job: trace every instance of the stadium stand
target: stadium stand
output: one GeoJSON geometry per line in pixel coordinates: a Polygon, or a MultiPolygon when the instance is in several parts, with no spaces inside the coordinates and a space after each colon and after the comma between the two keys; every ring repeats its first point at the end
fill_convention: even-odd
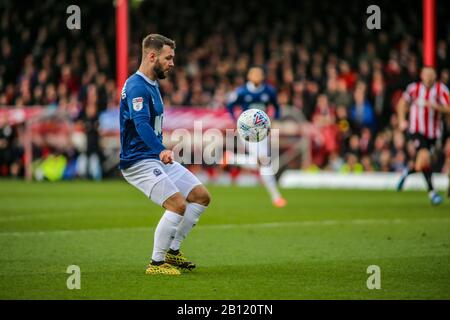
{"type": "MultiPolygon", "coordinates": [[[[421,33],[420,1],[387,1],[382,4],[382,30],[368,30],[365,23],[369,2],[352,0],[345,6],[335,6],[332,1],[270,1],[266,0],[228,1],[226,5],[216,1],[193,1],[157,0],[144,2],[132,1],[130,9],[130,74],[136,70],[140,59],[139,41],[146,34],[156,32],[170,36],[177,41],[176,70],[167,81],[160,82],[165,102],[168,109],[183,107],[210,110],[222,110],[229,94],[235,87],[244,83],[247,69],[253,64],[264,65],[267,71],[267,80],[277,88],[282,111],[281,128],[293,123],[310,142],[310,156],[307,161],[289,163],[289,167],[307,170],[323,170],[339,172],[400,172],[408,164],[412,147],[396,127],[395,104],[407,84],[418,79],[421,63],[421,33]],[[383,31],[383,25],[389,25],[390,32],[383,31]]],[[[115,79],[115,59],[114,8],[109,1],[95,1],[82,8],[82,29],[62,32],[66,17],[66,3],[54,0],[47,0],[34,4],[9,1],[0,5],[0,176],[24,176],[25,127],[15,116],[20,109],[28,115],[36,107],[65,114],[74,124],[75,132],[87,132],[88,147],[57,148],[58,140],[33,141],[33,160],[54,152],[64,153],[69,159],[90,159],[93,154],[92,167],[101,166],[100,173],[94,168],[90,177],[97,178],[113,174],[116,163],[108,161],[111,143],[100,142],[116,129],[111,123],[118,106],[115,79]]],[[[437,68],[440,80],[448,86],[450,59],[450,21],[445,21],[443,13],[449,10],[449,2],[439,1],[438,13],[437,68]]],[[[433,171],[447,173],[450,169],[450,120],[446,119],[446,136],[439,143],[433,171]]]]}

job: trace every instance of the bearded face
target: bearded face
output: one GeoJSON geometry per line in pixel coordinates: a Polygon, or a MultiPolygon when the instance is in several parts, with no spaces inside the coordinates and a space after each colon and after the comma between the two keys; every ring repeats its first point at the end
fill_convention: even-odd
{"type": "Polygon", "coordinates": [[[153,71],[155,75],[158,79],[164,79],[168,76],[169,72],[173,69],[174,65],[174,58],[175,54],[173,49],[167,45],[164,45],[161,51],[157,55],[155,63],[153,67],[153,71]]]}
{"type": "Polygon", "coordinates": [[[167,77],[168,71],[165,71],[162,65],[158,59],[154,66],[154,73],[157,77],[159,79],[165,79],[167,77]]]}

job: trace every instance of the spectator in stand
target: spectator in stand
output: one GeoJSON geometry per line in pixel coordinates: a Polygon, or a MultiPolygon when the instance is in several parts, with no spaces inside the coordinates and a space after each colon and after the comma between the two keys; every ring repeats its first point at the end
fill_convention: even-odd
{"type": "Polygon", "coordinates": [[[362,173],[364,169],[362,164],[359,162],[358,158],[355,154],[351,153],[347,153],[345,157],[346,161],[344,165],[341,168],[340,172],[343,173],[354,173],[359,174],[357,173],[362,173]]]}
{"type": "Polygon", "coordinates": [[[365,127],[363,127],[361,131],[359,145],[361,153],[361,155],[369,155],[372,153],[373,147],[372,132],[369,128],[365,127]]]}
{"type": "MultiPolygon", "coordinates": [[[[96,104],[90,101],[82,113],[79,118],[86,134],[86,150],[80,154],[77,160],[77,170],[80,177],[85,178],[90,178],[94,180],[100,180],[102,177],[102,168],[101,164],[102,154],[100,146],[99,125],[99,119],[96,104]]],[[[96,89],[92,86],[89,91],[92,92],[96,89]]],[[[93,93],[89,94],[93,96],[93,93]]]]}
{"type": "Polygon", "coordinates": [[[374,114],[373,107],[369,100],[365,98],[365,94],[363,89],[359,89],[354,92],[354,103],[351,108],[350,113],[350,119],[352,123],[353,128],[359,131],[363,127],[368,127],[374,132],[376,128],[376,119],[374,114]]]}
{"type": "Polygon", "coordinates": [[[342,80],[345,82],[346,86],[349,90],[352,90],[356,82],[357,78],[357,76],[355,72],[351,70],[349,63],[344,60],[340,62],[339,67],[340,71],[338,80],[342,80]]]}
{"type": "Polygon", "coordinates": [[[360,139],[358,135],[356,134],[354,134],[349,138],[348,143],[342,151],[343,155],[353,154],[354,155],[359,159],[361,155],[360,144],[360,139]]]}
{"type": "Polygon", "coordinates": [[[361,163],[364,172],[374,172],[375,170],[372,163],[371,159],[369,155],[364,155],[361,159],[361,163]]]}
{"type": "Polygon", "coordinates": [[[13,128],[8,124],[8,120],[6,114],[2,114],[4,115],[0,115],[0,176],[8,176],[10,172],[10,168],[12,161],[12,146],[14,137],[13,133],[13,128]]]}
{"type": "Polygon", "coordinates": [[[335,98],[334,99],[334,103],[339,106],[344,106],[347,108],[349,108],[351,104],[352,100],[351,94],[349,93],[346,82],[344,79],[338,79],[336,84],[337,86],[337,94],[335,98]]]}
{"type": "Polygon", "coordinates": [[[321,150],[319,151],[323,159],[321,160],[319,165],[321,166],[326,162],[326,158],[329,154],[337,152],[339,148],[338,143],[338,137],[339,129],[336,124],[334,107],[330,106],[329,104],[327,95],[322,94],[317,97],[317,104],[312,118],[312,122],[318,129],[321,135],[321,140],[323,143],[321,150]]]}

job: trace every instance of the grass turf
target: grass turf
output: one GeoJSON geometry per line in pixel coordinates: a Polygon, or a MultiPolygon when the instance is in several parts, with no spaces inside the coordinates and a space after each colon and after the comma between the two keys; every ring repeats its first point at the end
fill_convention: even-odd
{"type": "Polygon", "coordinates": [[[0,299],[450,299],[450,200],[437,207],[431,206],[424,192],[392,192],[337,190],[282,190],[290,204],[284,209],[275,209],[271,205],[263,188],[209,187],[214,201],[181,248],[198,266],[197,270],[174,277],[145,275],[144,270],[151,253],[154,229],[162,213],[161,209],[149,201],[136,189],[122,181],[95,183],[84,182],[32,183],[0,181],[0,299]],[[81,267],[81,290],[68,290],[66,269],[70,264],[81,267]],[[381,290],[369,290],[365,284],[369,275],[366,270],[369,265],[378,265],[381,269],[381,290]]]}

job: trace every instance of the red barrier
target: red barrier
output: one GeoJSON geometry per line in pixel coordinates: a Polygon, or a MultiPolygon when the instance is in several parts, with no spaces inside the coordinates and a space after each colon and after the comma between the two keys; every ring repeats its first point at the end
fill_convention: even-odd
{"type": "MultiPolygon", "coordinates": [[[[164,112],[164,121],[163,126],[164,130],[170,131],[181,128],[189,130],[194,130],[194,126],[197,120],[197,125],[201,125],[202,131],[214,128],[224,130],[228,128],[235,128],[235,124],[226,110],[222,109],[213,110],[199,107],[169,107],[164,112]]],[[[32,106],[34,107],[18,108],[12,107],[0,109],[0,117],[6,115],[9,124],[14,125],[24,123],[34,118],[37,118],[45,114],[47,109],[41,106],[32,106]]],[[[118,124],[119,118],[117,117],[116,121],[118,124]]]]}

